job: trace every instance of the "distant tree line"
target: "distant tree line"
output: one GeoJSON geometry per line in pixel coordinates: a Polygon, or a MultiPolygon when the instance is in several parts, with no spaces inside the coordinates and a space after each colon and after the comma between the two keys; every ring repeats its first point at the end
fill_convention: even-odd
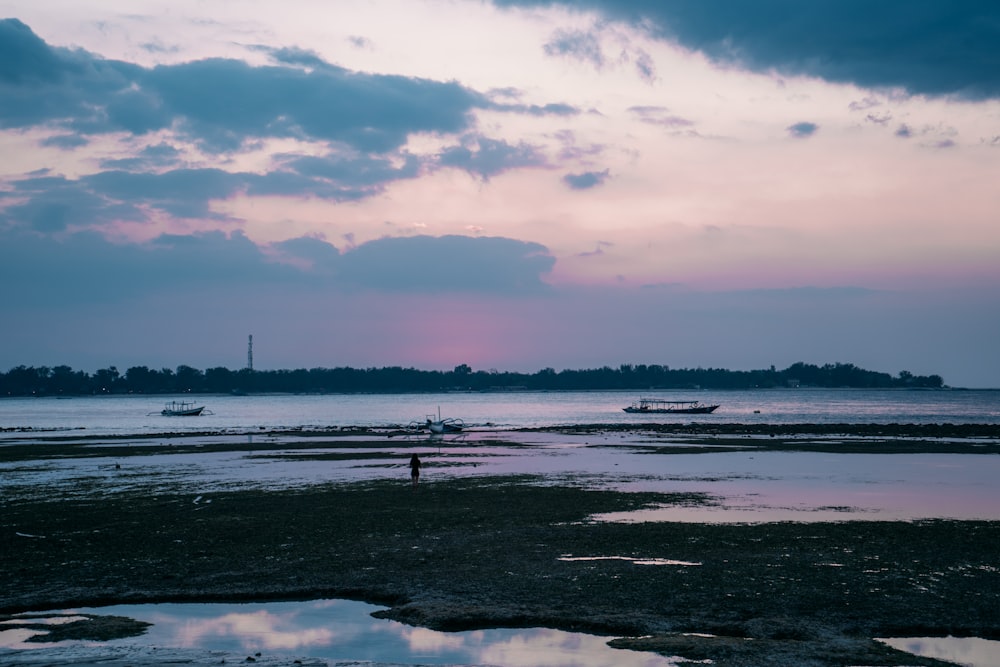
{"type": "Polygon", "coordinates": [[[42,396],[120,394],[234,393],[414,393],[458,390],[467,391],[567,390],[734,389],[787,387],[916,388],[940,388],[944,386],[940,375],[918,376],[903,370],[898,376],[862,369],[850,364],[838,363],[819,366],[798,362],[783,370],[732,371],[724,369],[672,369],[668,366],[623,364],[616,368],[607,366],[597,369],[557,371],[547,368],[531,373],[473,370],[464,363],[449,371],[428,371],[402,367],[275,370],[232,370],[220,367],[201,370],[185,365],[157,370],[142,366],[132,367],[121,373],[113,366],[89,374],[66,366],[36,367],[19,366],[0,374],[0,396],[42,396]]]}

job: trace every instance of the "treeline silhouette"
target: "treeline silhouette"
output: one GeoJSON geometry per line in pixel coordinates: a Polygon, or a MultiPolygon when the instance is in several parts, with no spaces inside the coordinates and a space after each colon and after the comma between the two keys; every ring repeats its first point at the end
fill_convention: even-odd
{"type": "Polygon", "coordinates": [[[898,376],[862,369],[851,364],[839,363],[820,366],[798,362],[783,370],[774,369],[742,371],[720,369],[672,369],[667,366],[623,364],[616,368],[606,366],[598,369],[556,371],[549,367],[533,373],[473,370],[465,363],[449,371],[430,371],[399,367],[274,370],[211,368],[204,371],[185,365],[157,370],[142,366],[132,367],[121,373],[113,366],[89,374],[67,366],[37,367],[18,366],[0,375],[0,396],[57,396],[113,394],[242,393],[410,393],[452,391],[583,390],[636,390],[688,388],[741,389],[807,386],[817,387],[886,388],[942,388],[943,381],[940,375],[917,376],[903,370],[898,376]]]}

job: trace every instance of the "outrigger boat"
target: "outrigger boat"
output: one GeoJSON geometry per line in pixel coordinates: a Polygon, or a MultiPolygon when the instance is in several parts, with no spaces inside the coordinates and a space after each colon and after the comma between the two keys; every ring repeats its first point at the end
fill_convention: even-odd
{"type": "Polygon", "coordinates": [[[198,416],[204,414],[205,406],[198,406],[191,402],[185,402],[171,401],[158,413],[164,416],[198,416]]]}
{"type": "Polygon", "coordinates": [[[720,406],[717,404],[709,405],[703,404],[698,401],[673,401],[657,399],[648,399],[642,398],[622,410],[627,413],[644,414],[708,414],[713,412],[720,406]]]}
{"type": "Polygon", "coordinates": [[[453,418],[448,418],[433,420],[428,417],[426,424],[429,431],[435,434],[454,433],[461,432],[464,428],[464,424],[461,419],[453,418]]]}
{"type": "Polygon", "coordinates": [[[438,408],[438,415],[428,415],[423,423],[414,421],[410,423],[409,427],[411,430],[426,429],[433,434],[455,433],[462,432],[465,427],[463,420],[459,418],[442,418],[440,415],[440,408],[438,408]]]}

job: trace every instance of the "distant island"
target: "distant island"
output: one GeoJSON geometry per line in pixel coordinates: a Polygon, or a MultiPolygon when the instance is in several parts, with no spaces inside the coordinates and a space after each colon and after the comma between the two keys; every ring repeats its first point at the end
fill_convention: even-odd
{"type": "Polygon", "coordinates": [[[533,373],[503,372],[492,369],[475,371],[464,363],[449,371],[431,371],[400,367],[267,370],[211,368],[204,371],[185,365],[157,370],[142,366],[128,368],[123,375],[114,365],[89,374],[64,365],[52,367],[16,367],[0,375],[0,396],[72,396],[118,394],[320,393],[432,393],[450,391],[494,392],[507,391],[651,390],[662,389],[743,389],[784,387],[941,389],[945,386],[940,375],[918,376],[903,370],[897,376],[858,368],[854,364],[838,363],[820,366],[798,362],[783,370],[769,369],[742,371],[709,368],[675,369],[663,365],[624,364],[614,368],[607,366],[596,369],[557,371],[549,367],[533,373]]]}

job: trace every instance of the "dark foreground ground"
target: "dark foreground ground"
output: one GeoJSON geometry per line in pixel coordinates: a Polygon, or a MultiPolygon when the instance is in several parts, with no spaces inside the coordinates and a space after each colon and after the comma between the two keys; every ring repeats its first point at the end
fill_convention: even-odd
{"type": "MultiPolygon", "coordinates": [[[[360,482],[292,490],[219,492],[195,502],[191,493],[82,493],[62,498],[4,498],[0,527],[0,621],[17,612],[117,603],[349,598],[387,605],[386,617],[439,630],[539,626],[609,635],[614,646],[659,652],[731,667],[739,665],[939,665],[944,663],[894,651],[872,637],[953,635],[1000,639],[1000,522],[959,521],[803,523],[712,525],[678,523],[610,524],[589,522],[590,515],[660,504],[700,502],[701,497],[591,490],[530,476],[433,480],[412,491],[406,481],[360,482]],[[620,559],[559,560],[565,556],[669,559],[692,564],[651,566],[620,559]]],[[[122,619],[65,626],[68,633],[124,635],[142,630],[122,619]]]]}

